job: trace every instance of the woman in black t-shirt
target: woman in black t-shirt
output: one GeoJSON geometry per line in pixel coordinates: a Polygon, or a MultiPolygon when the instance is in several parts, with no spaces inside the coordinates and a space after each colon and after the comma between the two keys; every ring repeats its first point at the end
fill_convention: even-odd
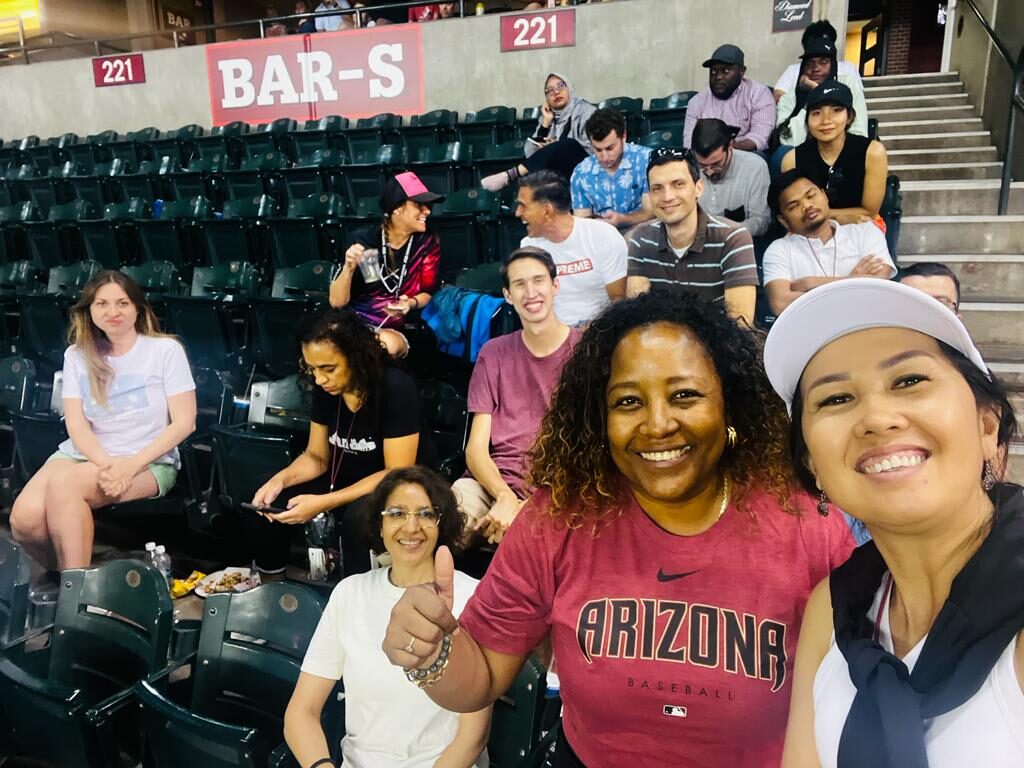
{"type": "Polygon", "coordinates": [[[323,512],[332,511],[341,526],[344,575],[369,570],[369,552],[359,544],[361,537],[361,504],[391,468],[429,462],[427,442],[422,438],[418,388],[405,372],[389,365],[387,354],[374,332],[349,310],[331,310],[306,319],[298,330],[303,368],[315,381],[308,447],[287,467],[275,474],[255,493],[251,504],[260,508],[273,506],[285,512],[264,512],[250,520],[250,538],[259,570],[269,573],[284,571],[290,538],[277,524],[304,524],[323,512]]]}

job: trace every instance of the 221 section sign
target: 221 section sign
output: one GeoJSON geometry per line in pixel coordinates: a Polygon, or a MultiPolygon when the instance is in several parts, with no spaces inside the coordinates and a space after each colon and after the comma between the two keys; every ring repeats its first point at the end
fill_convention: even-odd
{"type": "Polygon", "coordinates": [[[397,25],[369,29],[210,45],[206,50],[213,125],[222,125],[238,120],[253,123],[268,122],[283,116],[302,121],[335,114],[356,118],[387,112],[399,114],[417,114],[423,111],[424,96],[422,54],[422,32],[417,25],[397,25]]]}

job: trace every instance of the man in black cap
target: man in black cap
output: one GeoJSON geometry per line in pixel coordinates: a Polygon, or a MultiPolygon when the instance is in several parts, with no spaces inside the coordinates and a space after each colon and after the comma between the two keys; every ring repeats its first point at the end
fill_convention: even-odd
{"type": "Polygon", "coordinates": [[[718,118],[727,124],[739,127],[739,132],[732,145],[734,149],[763,152],[767,149],[770,135],[775,124],[775,106],[772,94],[768,87],[745,77],[744,52],[735,45],[726,44],[718,47],[709,59],[703,62],[703,66],[709,70],[709,86],[697,94],[688,105],[683,137],[686,146],[690,146],[693,130],[697,120],[707,118],[718,118]]]}

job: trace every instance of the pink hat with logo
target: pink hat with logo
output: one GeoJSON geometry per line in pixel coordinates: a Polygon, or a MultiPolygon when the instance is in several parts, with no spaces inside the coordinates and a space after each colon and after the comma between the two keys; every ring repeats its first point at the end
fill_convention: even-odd
{"type": "Polygon", "coordinates": [[[430,204],[443,201],[446,196],[430,192],[420,178],[414,172],[404,172],[396,175],[386,182],[380,196],[381,209],[386,212],[392,211],[408,200],[424,204],[430,204]]]}

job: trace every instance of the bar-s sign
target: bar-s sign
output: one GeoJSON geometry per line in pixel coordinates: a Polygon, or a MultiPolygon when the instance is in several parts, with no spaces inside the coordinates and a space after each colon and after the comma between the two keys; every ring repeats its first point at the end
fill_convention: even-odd
{"type": "Polygon", "coordinates": [[[208,76],[213,125],[222,125],[238,120],[253,123],[269,122],[283,116],[298,120],[318,119],[333,113],[356,119],[388,111],[398,114],[417,114],[423,112],[424,96],[422,56],[422,31],[418,25],[395,25],[356,30],[210,45],[206,47],[208,76]]]}

